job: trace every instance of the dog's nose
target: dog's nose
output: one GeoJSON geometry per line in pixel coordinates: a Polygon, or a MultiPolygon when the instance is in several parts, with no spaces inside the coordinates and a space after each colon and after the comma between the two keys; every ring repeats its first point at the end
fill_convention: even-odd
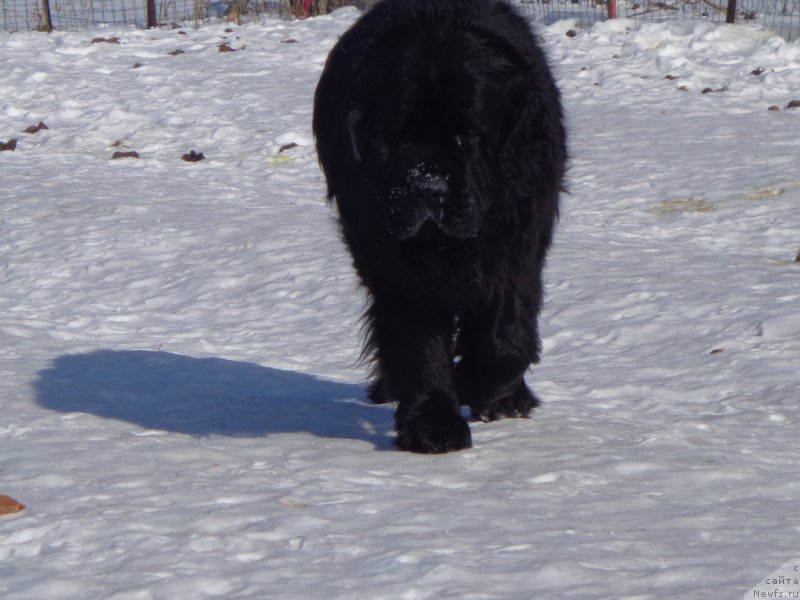
{"type": "Polygon", "coordinates": [[[413,196],[417,198],[424,204],[433,207],[444,200],[448,192],[448,184],[447,177],[438,173],[426,172],[418,172],[410,177],[408,184],[409,190],[413,196]]]}

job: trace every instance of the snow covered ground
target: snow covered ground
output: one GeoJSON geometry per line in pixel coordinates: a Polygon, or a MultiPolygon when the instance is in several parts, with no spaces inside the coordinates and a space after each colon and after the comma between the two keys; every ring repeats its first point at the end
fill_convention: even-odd
{"type": "Polygon", "coordinates": [[[800,532],[800,314],[800,109],[785,108],[800,96],[800,47],[755,28],[673,22],[632,28],[630,21],[605,22],[568,37],[569,21],[541,29],[564,94],[571,136],[570,188],[547,272],[548,296],[543,314],[544,362],[529,378],[546,403],[531,419],[473,424],[474,449],[444,456],[415,456],[392,449],[392,409],[365,402],[365,368],[358,366],[361,297],[327,205],[310,135],[311,95],[328,50],[357,14],[345,9],[328,18],[179,30],[0,34],[0,141],[18,138],[16,150],[0,152],[0,491],[28,506],[23,512],[0,517],[0,596],[5,600],[230,598],[311,599],[599,599],[736,598],[799,553],[800,532]],[[32,135],[20,131],[42,120],[50,127],[32,135]],[[207,158],[194,164],[180,159],[193,149],[207,158]],[[116,152],[136,151],[141,158],[110,158],[116,152]],[[116,35],[120,43],[91,42],[116,35]]]}

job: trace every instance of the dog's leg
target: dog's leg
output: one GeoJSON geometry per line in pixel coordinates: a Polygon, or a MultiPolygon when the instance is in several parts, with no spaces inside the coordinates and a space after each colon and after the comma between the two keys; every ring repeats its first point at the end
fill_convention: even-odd
{"type": "Polygon", "coordinates": [[[539,343],[537,327],[538,300],[534,297],[522,299],[514,297],[497,305],[463,317],[457,351],[461,356],[456,372],[458,393],[461,403],[470,407],[473,418],[485,421],[491,421],[508,417],[528,417],[531,410],[541,403],[525,383],[524,376],[531,364],[539,361],[539,343]]]}
{"type": "Polygon", "coordinates": [[[397,433],[396,445],[403,450],[422,453],[442,453],[471,447],[471,436],[468,424],[460,413],[460,406],[456,396],[453,369],[453,317],[448,315],[414,312],[393,302],[385,306],[376,301],[369,311],[370,343],[375,353],[378,380],[371,388],[376,400],[397,402],[395,418],[397,433]]]}

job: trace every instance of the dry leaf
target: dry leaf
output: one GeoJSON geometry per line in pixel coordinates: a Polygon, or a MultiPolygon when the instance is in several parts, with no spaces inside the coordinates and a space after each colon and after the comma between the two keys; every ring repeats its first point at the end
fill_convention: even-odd
{"type": "Polygon", "coordinates": [[[41,130],[45,130],[50,128],[42,121],[38,121],[40,122],[36,125],[32,125],[27,128],[23,131],[25,133],[34,134],[41,130]]]}
{"type": "Polygon", "coordinates": [[[26,507],[14,499],[8,496],[4,495],[0,495],[0,515],[13,514],[21,511],[26,507]]]}
{"type": "Polygon", "coordinates": [[[184,154],[181,158],[187,162],[199,162],[205,158],[202,152],[198,153],[192,150],[188,154],[184,154]]]}
{"type": "Polygon", "coordinates": [[[129,158],[139,158],[139,154],[135,151],[118,151],[113,153],[112,159],[129,158]]]}

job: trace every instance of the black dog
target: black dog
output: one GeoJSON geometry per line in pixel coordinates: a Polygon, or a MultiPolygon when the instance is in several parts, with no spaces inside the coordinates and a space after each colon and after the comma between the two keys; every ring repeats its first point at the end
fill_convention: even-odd
{"type": "Polygon", "coordinates": [[[343,236],[371,301],[365,315],[368,334],[365,352],[375,358],[375,379],[369,388],[372,401],[396,403],[397,447],[417,452],[436,453],[471,447],[470,429],[459,408],[468,405],[474,418],[485,420],[525,416],[540,403],[524,382],[524,373],[540,357],[537,318],[542,299],[541,273],[551,239],[565,167],[566,147],[559,94],[544,56],[528,24],[506,2],[491,0],[382,0],[347,32],[332,50],[316,90],[313,123],[319,159],[327,180],[328,198],[337,202],[343,236]]]}

